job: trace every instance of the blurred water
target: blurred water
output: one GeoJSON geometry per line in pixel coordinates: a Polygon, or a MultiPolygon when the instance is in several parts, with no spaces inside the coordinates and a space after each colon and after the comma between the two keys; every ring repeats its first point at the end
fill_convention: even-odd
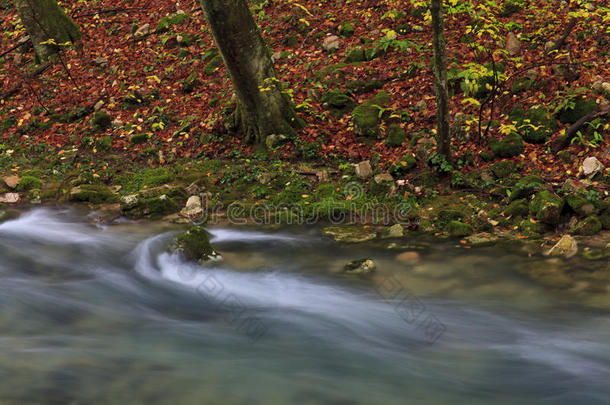
{"type": "Polygon", "coordinates": [[[222,264],[201,268],[165,251],[176,229],[134,223],[99,228],[69,211],[36,210],[0,225],[0,404],[425,404],[607,403],[610,396],[610,318],[607,311],[592,309],[541,288],[519,276],[514,270],[535,260],[495,248],[472,251],[454,248],[450,242],[412,241],[422,260],[407,266],[393,259],[396,253],[373,243],[365,245],[339,245],[319,236],[314,229],[298,228],[276,231],[250,229],[212,229],[212,241],[225,258],[222,264]],[[366,280],[343,277],[337,272],[347,260],[371,255],[380,266],[377,275],[366,280]]]}

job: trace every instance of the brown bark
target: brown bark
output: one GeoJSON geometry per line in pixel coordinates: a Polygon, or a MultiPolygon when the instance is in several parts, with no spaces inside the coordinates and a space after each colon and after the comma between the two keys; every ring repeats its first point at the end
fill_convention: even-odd
{"type": "Polygon", "coordinates": [[[14,0],[14,4],[23,24],[31,38],[38,62],[45,62],[52,55],[58,52],[62,44],[78,41],[81,35],[78,27],[65,13],[54,0],[14,0]]]}
{"type": "Polygon", "coordinates": [[[245,136],[247,140],[259,144],[264,144],[266,137],[272,134],[292,135],[295,129],[301,128],[304,124],[296,115],[293,105],[285,92],[278,78],[266,46],[245,0],[201,0],[201,5],[230,76],[238,99],[238,106],[235,117],[238,128],[245,136]]]}
{"type": "Polygon", "coordinates": [[[436,94],[437,106],[437,139],[439,147],[439,152],[451,163],[450,140],[449,100],[447,78],[446,42],[444,33],[443,10],[442,0],[431,0],[431,13],[433,28],[434,68],[435,82],[434,82],[436,94]]]}

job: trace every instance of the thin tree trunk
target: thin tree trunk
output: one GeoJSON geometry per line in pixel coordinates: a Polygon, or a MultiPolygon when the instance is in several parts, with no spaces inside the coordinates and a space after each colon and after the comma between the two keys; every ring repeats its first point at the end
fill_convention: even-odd
{"type": "Polygon", "coordinates": [[[437,103],[437,138],[439,146],[439,153],[445,156],[448,161],[451,161],[450,142],[449,100],[447,76],[446,42],[444,34],[443,9],[442,0],[431,0],[431,13],[433,28],[434,68],[436,97],[437,103]]]}
{"type": "Polygon", "coordinates": [[[61,44],[77,41],[81,36],[78,26],[69,18],[55,0],[15,0],[14,3],[21,20],[31,38],[38,62],[45,62],[52,55],[58,52],[61,44]]]}
{"type": "Polygon", "coordinates": [[[201,4],[232,81],[234,89],[239,101],[235,116],[238,127],[245,135],[247,140],[259,144],[264,144],[266,137],[272,134],[292,135],[294,130],[303,126],[303,121],[298,118],[290,100],[283,90],[262,37],[245,0],[201,0],[201,4]]]}

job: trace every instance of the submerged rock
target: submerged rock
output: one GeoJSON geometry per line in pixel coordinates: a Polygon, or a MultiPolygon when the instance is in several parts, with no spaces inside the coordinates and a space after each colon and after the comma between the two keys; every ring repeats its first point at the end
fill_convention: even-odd
{"type": "Polygon", "coordinates": [[[484,233],[482,234],[477,234],[466,237],[465,239],[470,246],[474,247],[478,247],[493,246],[499,241],[499,237],[490,234],[484,233]]]}
{"type": "Polygon", "coordinates": [[[375,271],[376,265],[374,261],[368,258],[356,260],[348,263],[344,266],[344,272],[347,274],[353,274],[360,275],[369,274],[375,271]]]}
{"type": "Polygon", "coordinates": [[[546,255],[551,256],[562,256],[568,258],[575,256],[578,252],[578,246],[576,240],[572,236],[568,235],[564,235],[552,248],[545,253],[546,255]]]}
{"type": "Polygon", "coordinates": [[[384,231],[381,236],[383,238],[399,238],[404,236],[404,230],[403,226],[399,224],[396,224],[384,230],[384,231]]]}
{"type": "Polygon", "coordinates": [[[333,238],[336,242],[355,243],[359,243],[369,241],[375,239],[377,235],[375,231],[368,230],[364,228],[355,226],[331,226],[323,229],[322,233],[333,238]]]}
{"type": "Polygon", "coordinates": [[[211,246],[208,233],[201,227],[194,226],[184,233],[175,238],[172,248],[173,251],[181,253],[187,259],[195,261],[201,264],[208,262],[221,260],[222,256],[211,246]]]}
{"type": "Polygon", "coordinates": [[[412,251],[408,251],[401,253],[396,256],[396,260],[402,263],[407,264],[413,264],[418,262],[420,258],[420,254],[418,252],[412,251]]]}

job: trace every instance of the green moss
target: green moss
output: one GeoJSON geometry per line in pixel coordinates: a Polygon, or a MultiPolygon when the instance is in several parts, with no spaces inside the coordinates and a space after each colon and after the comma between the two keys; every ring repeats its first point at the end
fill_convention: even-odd
{"type": "Polygon", "coordinates": [[[516,171],[516,165],[511,161],[502,161],[489,166],[489,168],[496,178],[505,178],[516,171]]]}
{"type": "Polygon", "coordinates": [[[443,209],[438,212],[437,217],[437,222],[440,226],[444,226],[448,224],[454,220],[460,220],[464,219],[465,215],[462,211],[457,210],[453,209],[443,209]]]}
{"type": "Polygon", "coordinates": [[[560,220],[560,216],[565,202],[557,195],[547,190],[543,190],[536,194],[530,203],[529,208],[534,218],[544,223],[551,225],[557,225],[560,220]]]}
{"type": "Polygon", "coordinates": [[[344,110],[352,109],[355,104],[351,97],[345,93],[339,90],[332,90],[325,93],[321,98],[322,103],[326,105],[331,109],[344,110]]]}
{"type": "Polygon", "coordinates": [[[447,228],[450,235],[454,237],[460,237],[469,236],[473,234],[473,227],[468,224],[455,220],[454,220],[449,223],[447,228]]]}
{"type": "Polygon", "coordinates": [[[402,157],[398,163],[391,167],[390,172],[394,177],[398,177],[402,176],[410,171],[417,166],[417,162],[415,157],[411,154],[407,154],[402,157]]]}
{"type": "Polygon", "coordinates": [[[109,151],[112,147],[112,137],[110,136],[105,136],[95,140],[95,145],[97,150],[102,151],[109,151]]]}
{"type": "Polygon", "coordinates": [[[538,238],[546,231],[545,227],[542,223],[538,222],[533,222],[529,219],[524,219],[519,225],[519,232],[523,235],[532,238],[538,238]]]}
{"type": "Polygon", "coordinates": [[[355,48],[348,51],[345,58],[345,63],[354,63],[363,62],[367,60],[366,56],[365,51],[363,48],[359,47],[355,48]]]}
{"type": "Polygon", "coordinates": [[[147,134],[143,133],[139,134],[134,134],[130,139],[130,143],[134,145],[146,143],[147,142],[149,138],[147,134]]]}
{"type": "Polygon", "coordinates": [[[339,27],[339,35],[345,38],[347,37],[351,37],[354,33],[355,30],[353,26],[350,22],[346,22],[339,27]]]}
{"type": "Polygon", "coordinates": [[[175,238],[175,244],[174,249],[178,252],[182,253],[188,259],[201,263],[207,262],[213,260],[217,260],[220,256],[216,250],[211,246],[208,233],[203,228],[195,226],[190,228],[189,230],[175,238]]]}
{"type": "Polygon", "coordinates": [[[510,133],[506,138],[500,139],[492,137],[489,140],[489,145],[493,153],[497,156],[503,158],[508,158],[520,155],[524,149],[523,140],[520,135],[514,133],[510,133]]]}
{"type": "Polygon", "coordinates": [[[565,199],[568,206],[576,213],[582,215],[590,214],[593,212],[588,212],[587,208],[592,208],[592,204],[581,194],[573,193],[566,196],[565,199]]]}
{"type": "Polygon", "coordinates": [[[524,141],[531,143],[545,143],[556,129],[557,125],[554,118],[548,109],[542,106],[531,108],[526,111],[520,106],[517,106],[509,115],[509,117],[515,124],[524,141]]]}
{"type": "Polygon", "coordinates": [[[544,181],[541,177],[532,175],[530,176],[526,176],[519,180],[515,185],[511,191],[510,196],[511,201],[523,198],[527,198],[544,187],[544,181]]]}
{"type": "Polygon", "coordinates": [[[95,113],[91,121],[91,124],[93,131],[98,132],[110,127],[112,123],[112,118],[104,111],[100,110],[95,113]]]}
{"type": "Polygon", "coordinates": [[[25,176],[20,179],[20,180],[16,188],[17,191],[26,191],[34,189],[38,189],[42,188],[42,184],[43,184],[41,180],[35,177],[29,176],[25,176]]]}
{"type": "Polygon", "coordinates": [[[86,202],[94,204],[112,203],[118,201],[117,196],[104,185],[83,184],[72,189],[69,197],[70,201],[81,202],[86,202]]]}
{"type": "Polygon", "coordinates": [[[386,107],[390,102],[390,95],[384,91],[379,91],[377,95],[355,108],[352,114],[354,129],[357,135],[368,137],[375,137],[378,135],[379,127],[379,107],[386,107]]]}
{"type": "Polygon", "coordinates": [[[357,80],[356,81],[352,81],[346,84],[346,87],[353,92],[358,94],[362,93],[366,93],[383,88],[384,82],[380,80],[365,81],[357,80]]]}
{"type": "Polygon", "coordinates": [[[589,99],[583,98],[585,97],[581,97],[574,100],[572,104],[562,109],[557,112],[557,117],[562,124],[575,124],[578,120],[584,116],[597,111],[599,108],[594,98],[589,99]]]}
{"type": "Polygon", "coordinates": [[[481,151],[479,155],[482,160],[488,162],[493,160],[494,159],[494,155],[491,153],[487,151],[481,151]]]}
{"type": "Polygon", "coordinates": [[[204,74],[209,76],[213,75],[217,68],[219,68],[223,63],[223,59],[220,55],[216,55],[208,62],[204,68],[204,74]]]}
{"type": "Polygon", "coordinates": [[[505,215],[513,217],[524,217],[528,215],[529,211],[528,202],[524,199],[519,199],[510,203],[504,211],[505,215]]]}
{"type": "Polygon", "coordinates": [[[183,24],[185,22],[189,20],[189,15],[185,13],[177,13],[172,15],[161,18],[159,21],[156,28],[156,33],[160,33],[168,31],[172,26],[177,25],[183,24]]]}
{"type": "Polygon", "coordinates": [[[296,34],[292,34],[287,36],[282,39],[282,44],[289,47],[293,47],[297,46],[299,42],[299,38],[296,34]]]}
{"type": "Polygon", "coordinates": [[[388,137],[386,141],[386,144],[391,147],[397,147],[402,145],[406,140],[406,133],[404,129],[400,125],[396,124],[392,124],[388,129],[388,137]]]}
{"type": "Polygon", "coordinates": [[[163,167],[152,169],[145,171],[142,175],[142,186],[153,187],[160,186],[169,183],[173,180],[174,176],[170,173],[168,169],[163,167]]]}
{"type": "Polygon", "coordinates": [[[602,224],[599,218],[595,216],[589,216],[579,223],[574,229],[574,233],[579,235],[590,236],[600,232],[602,228],[602,224]]]}
{"type": "Polygon", "coordinates": [[[145,217],[149,217],[152,219],[158,219],[170,214],[177,212],[179,208],[174,200],[166,195],[163,195],[159,197],[140,199],[132,205],[127,206],[123,204],[122,209],[126,215],[136,218],[145,217]]]}

